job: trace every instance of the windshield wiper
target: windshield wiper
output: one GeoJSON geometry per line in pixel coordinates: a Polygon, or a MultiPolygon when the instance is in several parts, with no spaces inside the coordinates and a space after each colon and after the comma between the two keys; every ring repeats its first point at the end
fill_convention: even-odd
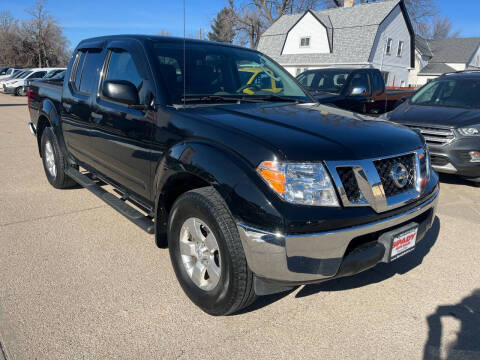
{"type": "Polygon", "coordinates": [[[200,96],[182,97],[180,101],[182,103],[190,103],[194,102],[198,103],[213,102],[230,102],[232,103],[255,101],[255,99],[249,99],[244,96],[232,96],[212,95],[202,95],[200,96]]]}
{"type": "Polygon", "coordinates": [[[270,95],[265,95],[251,96],[251,100],[270,101],[289,102],[293,102],[297,103],[304,102],[306,101],[296,99],[289,97],[273,94],[268,94],[270,95]]]}

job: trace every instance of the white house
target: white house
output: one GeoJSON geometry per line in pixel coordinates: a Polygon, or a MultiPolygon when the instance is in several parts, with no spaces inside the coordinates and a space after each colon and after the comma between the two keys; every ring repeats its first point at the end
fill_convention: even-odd
{"type": "Polygon", "coordinates": [[[409,72],[415,65],[414,53],[415,45],[415,38],[413,29],[403,0],[393,0],[355,5],[353,0],[345,0],[345,7],[318,11],[309,11],[299,14],[285,15],[279,18],[261,37],[257,49],[274,59],[294,75],[309,69],[329,67],[374,67],[380,69],[383,73],[388,86],[408,86],[409,72]]]}
{"type": "Polygon", "coordinates": [[[409,83],[414,86],[420,86],[437,77],[445,73],[466,70],[476,69],[480,70],[480,38],[451,38],[435,40],[427,40],[417,36],[415,42],[416,46],[415,53],[415,69],[410,72],[410,76],[409,83]]]}

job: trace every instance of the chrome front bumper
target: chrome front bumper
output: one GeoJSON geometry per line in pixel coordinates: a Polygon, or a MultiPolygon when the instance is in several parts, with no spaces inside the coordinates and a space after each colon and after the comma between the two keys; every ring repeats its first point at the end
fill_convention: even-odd
{"type": "Polygon", "coordinates": [[[253,273],[262,278],[283,282],[299,283],[319,281],[336,276],[342,263],[348,245],[354,238],[384,230],[412,221],[419,216],[432,209],[431,216],[420,225],[425,229],[417,241],[421,239],[432,225],[438,200],[439,187],[438,186],[433,195],[423,203],[403,213],[371,223],[343,229],[320,233],[295,235],[286,235],[267,232],[247,226],[241,223],[237,223],[238,229],[248,264],[253,273]]]}

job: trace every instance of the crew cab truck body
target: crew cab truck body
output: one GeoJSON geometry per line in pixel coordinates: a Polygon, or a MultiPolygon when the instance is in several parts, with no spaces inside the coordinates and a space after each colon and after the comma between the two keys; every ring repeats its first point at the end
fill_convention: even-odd
{"type": "Polygon", "coordinates": [[[364,114],[378,115],[392,110],[405,99],[412,95],[414,91],[406,90],[387,90],[381,73],[378,69],[370,68],[359,69],[347,68],[327,68],[321,69],[309,70],[297,76],[297,80],[321,103],[364,114]]]}
{"type": "Polygon", "coordinates": [[[432,226],[439,191],[437,174],[431,172],[425,145],[420,135],[404,127],[317,104],[281,66],[258,52],[229,45],[201,41],[149,36],[110,36],[81,41],[69,64],[62,88],[34,81],[29,88],[30,130],[36,135],[47,178],[55,188],[69,187],[74,181],[84,186],[147,232],[154,233],[159,247],[168,246],[174,270],[182,287],[191,300],[206,312],[216,315],[232,313],[251,303],[255,297],[288,289],[294,286],[357,273],[383,261],[387,262],[413,249],[432,226]],[[238,72],[247,66],[259,67],[274,78],[281,90],[275,94],[241,82],[238,72]],[[102,182],[111,184],[120,196],[115,196],[101,187],[102,182]]]}

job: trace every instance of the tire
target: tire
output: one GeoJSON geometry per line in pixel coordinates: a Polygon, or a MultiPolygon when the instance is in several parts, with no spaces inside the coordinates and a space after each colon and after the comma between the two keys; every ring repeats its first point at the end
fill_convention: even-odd
{"type": "Polygon", "coordinates": [[[205,187],[184,193],[175,202],[170,213],[168,225],[168,237],[169,251],[173,267],[178,280],[186,295],[199,307],[207,313],[215,316],[231,314],[251,304],[256,299],[253,287],[253,275],[248,267],[243,249],[234,220],[221,196],[211,187],[205,187]],[[212,234],[217,246],[216,251],[211,238],[212,234]],[[207,253],[202,253],[201,243],[207,253]],[[205,242],[198,241],[198,238],[204,238],[205,242]],[[186,253],[197,254],[193,256],[186,255],[186,253]],[[201,267],[205,272],[197,270],[201,267]],[[203,276],[195,276],[195,272],[203,276]],[[185,250],[186,243],[188,251],[185,250]]]}
{"type": "Polygon", "coordinates": [[[14,92],[15,97],[16,96],[20,96],[21,94],[21,87],[17,87],[14,92]]]}
{"type": "Polygon", "coordinates": [[[67,163],[62,152],[59,147],[58,142],[53,132],[50,127],[46,127],[43,132],[41,140],[41,150],[42,160],[46,176],[50,184],[54,187],[58,189],[70,188],[76,185],[75,181],[70,178],[65,174],[65,170],[67,163]]]}

